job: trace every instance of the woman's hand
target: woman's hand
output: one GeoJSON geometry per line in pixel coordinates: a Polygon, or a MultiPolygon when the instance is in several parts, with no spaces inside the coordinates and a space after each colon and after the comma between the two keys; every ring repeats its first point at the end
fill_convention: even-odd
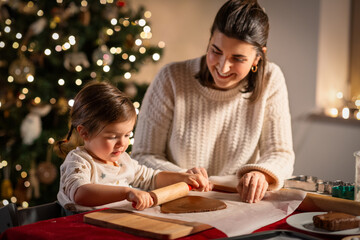
{"type": "Polygon", "coordinates": [[[245,174],[241,177],[237,186],[237,190],[240,195],[242,201],[245,202],[251,203],[255,203],[261,200],[264,196],[268,188],[269,184],[265,174],[259,171],[252,171],[245,174]]]}
{"type": "Polygon", "coordinates": [[[212,190],[212,186],[209,181],[207,171],[203,168],[198,168],[194,167],[194,168],[188,170],[186,173],[184,181],[193,187],[194,190],[199,191],[206,191],[204,192],[210,191],[212,190]]]}
{"type": "Polygon", "coordinates": [[[185,172],[187,173],[196,174],[200,174],[206,178],[207,179],[208,179],[208,175],[206,170],[205,168],[201,168],[195,167],[190,169],[189,169],[185,172]]]}
{"type": "Polygon", "coordinates": [[[126,197],[126,200],[133,202],[133,207],[138,210],[143,210],[150,207],[154,204],[154,202],[150,194],[147,192],[131,188],[130,189],[126,197]]]}

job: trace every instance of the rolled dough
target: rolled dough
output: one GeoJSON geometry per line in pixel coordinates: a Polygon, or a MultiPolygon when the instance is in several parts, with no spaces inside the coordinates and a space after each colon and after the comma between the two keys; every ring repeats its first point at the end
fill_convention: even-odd
{"type": "Polygon", "coordinates": [[[164,213],[190,213],[201,212],[214,211],[224,209],[228,206],[224,203],[225,202],[216,199],[212,199],[199,196],[186,196],[181,198],[165,203],[161,205],[161,212],[164,213]]]}

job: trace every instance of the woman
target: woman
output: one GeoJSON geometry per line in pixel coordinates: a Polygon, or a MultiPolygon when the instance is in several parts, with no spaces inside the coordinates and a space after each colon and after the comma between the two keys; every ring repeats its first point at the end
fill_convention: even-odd
{"type": "Polygon", "coordinates": [[[221,7],[215,18],[211,31],[211,35],[206,55],[200,58],[169,64],[160,71],[150,86],[143,101],[136,130],[132,156],[141,163],[157,169],[193,172],[201,172],[204,176],[237,174],[238,180],[237,189],[242,200],[250,203],[257,202],[263,198],[267,190],[276,190],[282,187],[284,179],[290,177],[293,171],[294,155],[292,144],[291,121],[288,103],[287,90],[283,73],[277,65],[266,61],[266,46],[269,28],[268,17],[256,1],[230,0],[221,7]]]}

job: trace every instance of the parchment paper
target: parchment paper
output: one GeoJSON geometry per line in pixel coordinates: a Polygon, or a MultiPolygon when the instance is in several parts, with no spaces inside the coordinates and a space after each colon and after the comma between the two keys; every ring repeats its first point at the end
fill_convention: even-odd
{"type": "Polygon", "coordinates": [[[132,208],[131,203],[125,201],[119,202],[117,207],[115,203],[108,207],[118,208],[149,215],[160,217],[183,220],[183,221],[198,222],[208,224],[218,229],[223,232],[229,237],[252,233],[255,230],[279,220],[291,214],[300,204],[307,194],[304,191],[287,189],[274,192],[267,192],[263,200],[257,203],[250,204],[241,202],[238,194],[234,193],[210,192],[201,192],[191,191],[189,195],[206,197],[218,199],[224,201],[227,205],[226,209],[216,211],[199,213],[169,214],[160,213],[160,207],[158,206],[146,209],[143,211],[137,211],[132,208]]]}

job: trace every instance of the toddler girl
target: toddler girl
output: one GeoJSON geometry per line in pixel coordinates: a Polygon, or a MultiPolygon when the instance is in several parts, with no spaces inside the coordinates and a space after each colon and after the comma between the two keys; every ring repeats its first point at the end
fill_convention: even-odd
{"type": "MultiPolygon", "coordinates": [[[[61,175],[59,192],[57,196],[60,203],[65,209],[76,212],[93,209],[105,204],[125,200],[132,202],[138,211],[153,206],[153,200],[148,192],[139,189],[149,190],[166,186],[174,183],[183,181],[200,191],[210,191],[209,181],[200,174],[181,173],[156,170],[140,165],[125,152],[129,144],[129,139],[135,124],[137,115],[133,104],[121,91],[109,83],[101,82],[91,82],[82,89],[76,96],[70,114],[70,128],[66,140],[58,141],[55,149],[59,156],[66,157],[60,168],[61,175]]],[[[156,136],[148,140],[153,141],[156,136]]]]}

